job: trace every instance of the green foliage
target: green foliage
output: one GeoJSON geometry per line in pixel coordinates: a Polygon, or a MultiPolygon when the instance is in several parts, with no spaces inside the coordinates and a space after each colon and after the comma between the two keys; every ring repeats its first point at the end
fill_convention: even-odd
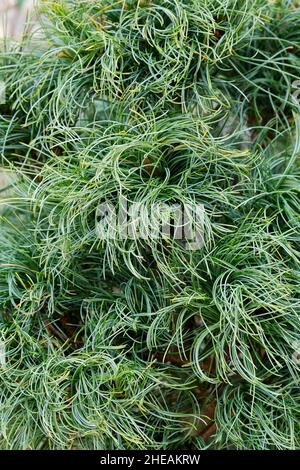
{"type": "Polygon", "coordinates": [[[299,343],[300,339],[300,202],[299,197],[300,107],[292,96],[300,71],[300,9],[294,1],[240,0],[122,0],[112,3],[105,0],[45,0],[41,2],[41,30],[19,44],[3,43],[0,55],[0,79],[6,83],[7,102],[0,106],[0,148],[2,165],[14,173],[13,188],[1,200],[0,269],[0,434],[1,449],[171,449],[175,448],[300,449],[299,343]],[[149,207],[156,203],[204,204],[204,245],[193,252],[177,240],[122,238],[99,240],[96,231],[96,209],[101,203],[119,204],[120,198],[149,207]]]}

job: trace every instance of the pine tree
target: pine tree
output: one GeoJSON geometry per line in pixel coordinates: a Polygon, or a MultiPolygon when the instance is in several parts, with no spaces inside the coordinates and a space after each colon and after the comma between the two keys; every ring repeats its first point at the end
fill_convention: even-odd
{"type": "Polygon", "coordinates": [[[21,43],[2,42],[0,57],[0,80],[5,86],[6,101],[0,105],[0,145],[2,165],[12,177],[1,198],[0,265],[0,449],[300,449],[299,353],[300,349],[300,171],[299,167],[300,139],[299,96],[300,58],[300,8],[295,0],[43,0],[40,5],[39,30],[24,36],[21,43]],[[167,237],[116,235],[105,239],[98,236],[98,207],[106,203],[120,211],[123,201],[149,209],[156,205],[204,207],[202,243],[193,250],[171,230],[167,237]]]}

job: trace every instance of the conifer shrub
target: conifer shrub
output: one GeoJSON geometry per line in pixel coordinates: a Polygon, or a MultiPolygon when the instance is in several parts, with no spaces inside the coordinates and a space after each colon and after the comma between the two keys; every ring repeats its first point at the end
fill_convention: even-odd
{"type": "Polygon", "coordinates": [[[24,36],[21,43],[2,41],[0,57],[0,80],[5,86],[5,100],[0,106],[0,147],[2,167],[13,176],[1,194],[0,276],[0,449],[300,449],[300,253],[300,170],[299,165],[300,143],[299,91],[300,63],[300,6],[296,0],[44,0],[40,2],[39,30],[24,36]],[[192,249],[186,238],[178,239],[173,229],[164,237],[121,235],[99,238],[99,206],[104,205],[120,210],[124,202],[148,208],[171,205],[203,207],[201,243],[192,249]]]}

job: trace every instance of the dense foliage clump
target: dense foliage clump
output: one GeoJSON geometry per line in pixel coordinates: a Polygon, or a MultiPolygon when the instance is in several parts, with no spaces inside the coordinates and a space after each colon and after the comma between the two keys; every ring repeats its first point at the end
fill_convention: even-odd
{"type": "Polygon", "coordinates": [[[40,16],[41,30],[25,35],[21,44],[3,42],[0,55],[0,79],[6,86],[6,102],[0,105],[0,148],[2,165],[13,176],[1,199],[0,266],[0,449],[224,449],[300,449],[300,195],[300,103],[300,7],[297,1],[281,0],[42,0],[40,16]],[[121,199],[150,208],[155,204],[204,205],[203,244],[194,250],[177,238],[114,237],[104,240],[97,235],[97,207],[109,203],[119,208],[121,199]]]}

